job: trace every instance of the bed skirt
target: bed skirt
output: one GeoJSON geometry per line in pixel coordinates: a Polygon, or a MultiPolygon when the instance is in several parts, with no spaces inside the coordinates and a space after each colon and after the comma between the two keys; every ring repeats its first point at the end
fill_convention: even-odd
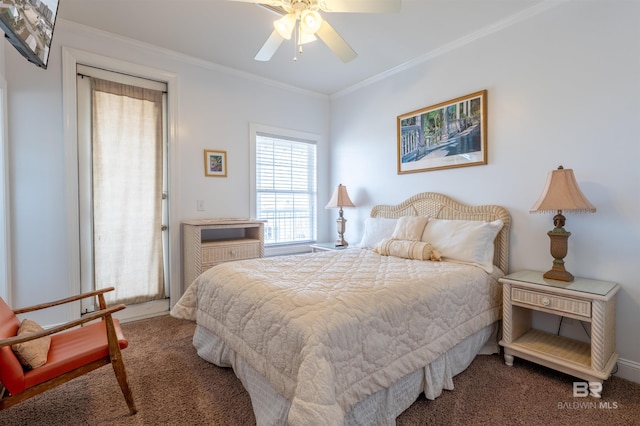
{"type": "MultiPolygon", "coordinates": [[[[389,388],[378,391],[357,404],[345,417],[345,425],[395,425],[395,419],[404,411],[424,392],[427,399],[435,399],[445,390],[453,390],[453,377],[466,369],[477,354],[491,354],[499,352],[496,335],[499,323],[497,322],[468,337],[428,365],[403,377],[389,388]]],[[[276,392],[268,382],[240,356],[230,349],[213,332],[198,324],[192,340],[199,356],[205,360],[221,367],[232,367],[250,396],[258,426],[275,425],[286,425],[291,402],[276,392]]]]}

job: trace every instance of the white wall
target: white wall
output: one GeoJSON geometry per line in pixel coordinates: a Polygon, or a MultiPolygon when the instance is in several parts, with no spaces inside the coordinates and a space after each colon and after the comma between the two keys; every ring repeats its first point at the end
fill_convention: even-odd
{"type": "MultiPolygon", "coordinates": [[[[319,199],[328,199],[328,165],[329,101],[327,97],[286,87],[236,73],[218,66],[122,39],[59,19],[57,25],[48,70],[41,70],[29,63],[11,48],[5,49],[6,77],[8,83],[9,105],[8,111],[10,152],[10,169],[13,293],[14,306],[25,306],[68,296],[68,281],[73,272],[68,270],[66,215],[65,187],[67,180],[65,159],[61,45],[161,70],[177,75],[177,90],[168,96],[178,96],[177,141],[179,146],[178,165],[180,184],[169,196],[179,197],[179,211],[175,212],[171,223],[197,218],[249,217],[249,123],[252,122],[321,135],[318,151],[319,167],[319,199]],[[226,150],[228,159],[228,178],[204,177],[204,149],[226,150]],[[196,211],[196,200],[205,200],[206,212],[196,211]]],[[[67,312],[57,309],[46,316],[34,318],[46,325],[66,320],[67,312]]],[[[319,237],[328,238],[330,217],[328,213],[318,218],[322,230],[319,237]]]]}
{"type": "Polygon", "coordinates": [[[548,270],[551,265],[547,233],[552,227],[552,214],[529,214],[529,209],[540,195],[548,172],[560,165],[573,169],[582,191],[597,208],[596,214],[567,214],[566,229],[571,232],[566,269],[578,276],[618,282],[622,287],[617,299],[617,348],[621,358],[620,373],[640,381],[640,286],[637,256],[640,245],[640,146],[637,126],[640,121],[640,3],[624,1],[566,3],[384,79],[332,97],[331,116],[331,183],[345,183],[357,208],[345,212],[349,220],[346,239],[353,242],[360,240],[363,221],[374,203],[395,204],[418,192],[437,191],[469,204],[500,204],[511,210],[512,222],[510,271],[525,269],[548,270]],[[488,165],[401,175],[396,174],[396,119],[398,115],[484,89],[488,89],[488,165]]]}

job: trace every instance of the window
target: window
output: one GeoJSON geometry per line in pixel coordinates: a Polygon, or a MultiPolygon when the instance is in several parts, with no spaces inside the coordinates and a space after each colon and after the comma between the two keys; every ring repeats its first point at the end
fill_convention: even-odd
{"type": "Polygon", "coordinates": [[[279,135],[256,131],[255,136],[255,218],[268,221],[265,225],[265,246],[301,244],[315,241],[317,224],[316,140],[298,138],[283,134],[279,135]]]}

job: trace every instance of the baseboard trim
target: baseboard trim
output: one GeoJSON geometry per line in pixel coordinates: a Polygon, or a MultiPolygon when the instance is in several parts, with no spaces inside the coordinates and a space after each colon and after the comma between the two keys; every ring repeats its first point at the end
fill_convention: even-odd
{"type": "Polygon", "coordinates": [[[640,383],[640,363],[634,361],[623,359],[618,359],[618,371],[614,375],[636,383],[640,383]]]}

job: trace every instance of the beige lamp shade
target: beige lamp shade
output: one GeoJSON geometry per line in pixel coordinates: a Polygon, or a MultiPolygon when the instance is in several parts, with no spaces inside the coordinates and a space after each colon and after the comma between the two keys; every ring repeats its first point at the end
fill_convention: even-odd
{"type": "Polygon", "coordinates": [[[332,208],[355,207],[352,201],[351,201],[347,192],[346,186],[339,184],[334,193],[332,197],[325,207],[326,209],[332,208]]]}
{"type": "Polygon", "coordinates": [[[585,212],[595,212],[596,208],[588,201],[581,191],[577,183],[572,169],[564,169],[562,165],[556,170],[549,172],[545,187],[539,198],[530,209],[530,213],[539,212],[551,212],[562,211],[585,212]]]}

